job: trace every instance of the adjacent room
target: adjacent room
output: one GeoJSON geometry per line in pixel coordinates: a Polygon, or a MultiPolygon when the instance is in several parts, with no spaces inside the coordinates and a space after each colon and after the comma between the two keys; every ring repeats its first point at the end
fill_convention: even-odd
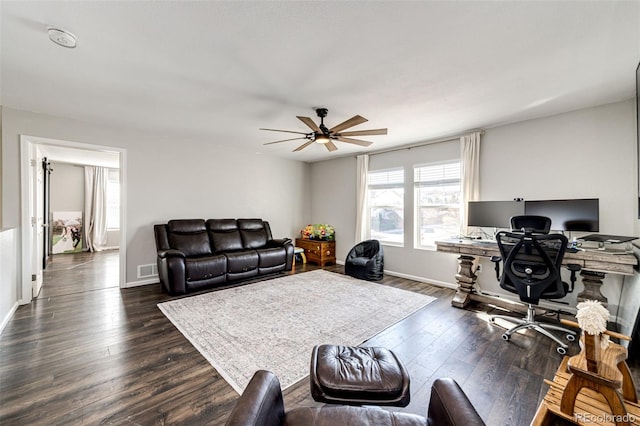
{"type": "Polygon", "coordinates": [[[640,424],[640,281],[637,262],[640,251],[640,1],[161,1],[24,1],[0,1],[0,424],[25,425],[161,424],[172,425],[268,425],[285,424],[465,425],[640,424]]]}

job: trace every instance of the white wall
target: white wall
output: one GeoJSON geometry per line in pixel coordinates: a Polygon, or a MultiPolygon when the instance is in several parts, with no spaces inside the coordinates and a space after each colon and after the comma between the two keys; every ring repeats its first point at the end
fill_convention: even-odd
{"type": "Polygon", "coordinates": [[[225,145],[213,140],[196,140],[83,122],[22,111],[4,107],[3,112],[3,210],[6,227],[20,227],[20,171],[19,134],[126,149],[127,174],[126,261],[126,282],[130,285],[145,282],[137,278],[137,265],[156,263],[156,252],[152,224],[163,223],[172,218],[187,218],[260,217],[270,222],[274,237],[295,237],[300,227],[308,221],[308,165],[301,162],[286,160],[225,145]]]}
{"type": "MultiPolygon", "coordinates": [[[[508,200],[518,197],[529,199],[600,198],[600,229],[602,233],[625,235],[638,235],[637,206],[635,112],[633,101],[617,103],[524,122],[487,129],[481,143],[481,198],[487,200],[508,200]]],[[[312,188],[312,220],[336,225],[338,259],[343,260],[354,241],[355,184],[356,162],[354,156],[311,164],[312,188]]],[[[385,269],[408,276],[437,283],[455,285],[454,275],[457,268],[456,256],[449,254],[413,249],[410,227],[405,229],[406,243],[404,248],[385,246],[385,269]]],[[[408,166],[443,159],[456,143],[445,142],[419,148],[371,156],[370,170],[398,165],[408,166]]],[[[622,277],[611,274],[607,276],[602,292],[609,300],[614,315],[621,295],[622,277]]],[[[485,260],[478,282],[481,289],[515,298],[498,287],[491,262],[485,260]]],[[[624,288],[638,294],[640,287],[633,286],[636,276],[625,278],[624,288]]],[[[576,291],[564,300],[575,307],[575,295],[583,288],[579,282],[576,291]]],[[[619,314],[630,315],[638,311],[637,307],[625,306],[619,314]]],[[[405,211],[405,216],[412,216],[413,211],[405,211]]],[[[412,197],[412,190],[406,195],[412,197]]]]}
{"type": "Polygon", "coordinates": [[[18,283],[17,279],[18,263],[17,255],[18,251],[17,247],[17,238],[18,234],[16,229],[9,229],[5,230],[0,230],[0,333],[17,307],[18,295],[18,283]]]}
{"type": "Polygon", "coordinates": [[[51,166],[53,170],[50,176],[50,192],[51,212],[62,211],[84,211],[84,171],[83,167],[65,163],[51,162],[51,166]]]}
{"type": "Polygon", "coordinates": [[[344,259],[349,249],[353,246],[356,209],[356,158],[349,156],[330,161],[312,164],[311,166],[309,200],[312,206],[309,223],[322,223],[334,226],[336,234],[336,259],[344,259]]]}

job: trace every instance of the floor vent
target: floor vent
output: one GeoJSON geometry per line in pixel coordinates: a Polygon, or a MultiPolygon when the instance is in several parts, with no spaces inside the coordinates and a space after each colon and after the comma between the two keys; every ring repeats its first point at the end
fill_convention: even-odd
{"type": "Polygon", "coordinates": [[[140,278],[153,277],[158,275],[157,265],[155,264],[148,264],[146,265],[138,265],[138,271],[137,278],[140,278]]]}

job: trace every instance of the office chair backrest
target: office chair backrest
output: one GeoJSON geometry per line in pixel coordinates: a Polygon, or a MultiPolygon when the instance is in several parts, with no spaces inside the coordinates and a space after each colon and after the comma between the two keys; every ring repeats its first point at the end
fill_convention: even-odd
{"type": "Polygon", "coordinates": [[[551,227],[551,219],[545,216],[529,215],[518,215],[510,218],[510,220],[512,231],[519,232],[530,232],[544,234],[548,234],[551,227]]]}
{"type": "Polygon", "coordinates": [[[568,241],[564,235],[558,234],[548,234],[516,233],[501,231],[495,236],[503,259],[503,272],[500,278],[500,287],[510,292],[517,293],[522,301],[526,303],[538,304],[540,298],[551,299],[563,298],[568,293],[568,285],[562,282],[560,270],[568,241]]]}

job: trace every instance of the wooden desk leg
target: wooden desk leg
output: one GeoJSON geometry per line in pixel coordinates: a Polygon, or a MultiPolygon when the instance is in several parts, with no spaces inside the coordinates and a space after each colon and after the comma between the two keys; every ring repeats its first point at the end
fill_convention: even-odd
{"type": "Polygon", "coordinates": [[[601,293],[600,288],[602,285],[606,273],[584,270],[580,273],[584,287],[583,291],[577,295],[577,301],[580,302],[588,300],[596,300],[601,302],[606,308],[608,304],[608,299],[601,293]]]}
{"type": "Polygon", "coordinates": [[[470,301],[470,294],[474,292],[474,287],[477,277],[472,269],[475,258],[472,256],[462,255],[458,258],[459,268],[458,272],[455,276],[458,286],[456,293],[451,303],[453,307],[464,308],[470,301]]]}

